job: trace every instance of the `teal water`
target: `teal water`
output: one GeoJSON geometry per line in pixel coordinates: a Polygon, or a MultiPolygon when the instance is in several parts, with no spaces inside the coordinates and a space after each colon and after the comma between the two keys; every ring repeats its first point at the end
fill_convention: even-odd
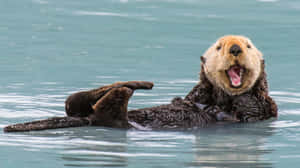
{"type": "Polygon", "coordinates": [[[130,167],[187,167],[224,168],[263,167],[269,168],[298,167],[300,162],[300,80],[299,76],[300,2],[293,0],[250,0],[246,1],[234,0],[227,1],[217,0],[105,0],[98,1],[61,0],[0,0],[0,66],[0,168],[21,168],[130,167]],[[250,37],[254,43],[264,54],[266,61],[271,94],[279,105],[279,119],[252,124],[228,125],[190,131],[155,131],[119,130],[100,127],[89,127],[51,130],[35,132],[7,134],[3,133],[3,126],[10,124],[64,115],[64,101],[68,95],[77,91],[94,88],[117,81],[138,80],[154,81],[155,87],[150,91],[137,91],[130,102],[129,109],[152,106],[167,103],[175,96],[185,96],[197,81],[201,55],[217,38],[227,34],[240,34],[250,37]]]}

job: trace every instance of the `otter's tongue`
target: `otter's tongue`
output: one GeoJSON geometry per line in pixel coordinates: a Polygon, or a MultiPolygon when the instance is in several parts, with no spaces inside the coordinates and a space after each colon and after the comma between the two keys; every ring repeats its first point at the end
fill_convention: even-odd
{"type": "Polygon", "coordinates": [[[230,78],[231,82],[231,84],[235,87],[237,87],[241,85],[241,74],[242,68],[238,66],[233,66],[235,67],[231,67],[227,72],[230,78]]]}

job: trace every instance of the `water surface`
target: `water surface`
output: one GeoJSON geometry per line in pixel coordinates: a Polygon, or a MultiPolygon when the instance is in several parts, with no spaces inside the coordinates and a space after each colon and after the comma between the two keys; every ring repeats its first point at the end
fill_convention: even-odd
{"type": "Polygon", "coordinates": [[[300,4],[297,0],[253,0],[245,1],[233,0],[229,1],[217,0],[213,1],[205,0],[91,0],[87,1],[73,0],[25,0],[21,1],[13,0],[8,1],[0,0],[0,49],[1,53],[0,62],[0,144],[1,148],[0,157],[1,168],[16,168],[117,167],[207,167],[211,168],[236,167],[297,167],[300,162],[300,83],[299,74],[300,4]],[[77,91],[94,88],[117,81],[138,80],[154,81],[155,87],[150,91],[136,91],[130,102],[129,109],[146,107],[168,103],[175,96],[185,96],[197,82],[200,68],[200,56],[216,39],[226,34],[240,34],[250,37],[254,43],[265,55],[270,92],[279,106],[279,119],[252,124],[219,125],[204,129],[181,131],[149,131],[123,130],[95,127],[72,128],[34,132],[5,134],[3,130],[4,125],[64,115],[64,101],[68,95],[77,91]]]}

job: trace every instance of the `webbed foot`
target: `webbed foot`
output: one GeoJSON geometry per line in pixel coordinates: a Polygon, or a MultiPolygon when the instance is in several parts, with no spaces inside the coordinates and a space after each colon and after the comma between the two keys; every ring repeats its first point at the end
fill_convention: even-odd
{"type": "Polygon", "coordinates": [[[117,82],[110,85],[103,86],[99,88],[90,90],[88,91],[84,91],[75,93],[69,96],[65,102],[65,110],[68,116],[75,117],[86,117],[94,113],[92,106],[96,104],[98,100],[99,100],[111,91],[116,88],[120,88],[125,87],[130,89],[133,91],[137,89],[152,89],[153,85],[153,83],[152,82],[142,81],[130,81],[126,82],[117,82]]]}
{"type": "Polygon", "coordinates": [[[94,113],[89,116],[88,118],[91,122],[92,125],[97,126],[103,126],[119,128],[128,128],[129,126],[128,121],[127,110],[128,102],[133,93],[133,90],[129,88],[125,87],[122,87],[118,88],[113,88],[106,94],[100,99],[97,102],[92,108],[94,109],[94,113]]]}
{"type": "Polygon", "coordinates": [[[127,128],[131,126],[128,122],[128,117],[127,110],[128,102],[133,93],[137,89],[152,89],[154,83],[145,81],[130,81],[126,82],[117,82],[111,85],[105,86],[101,88],[106,92],[92,107],[94,112],[87,117],[91,122],[92,125],[99,126],[104,126],[120,128],[127,128]]]}

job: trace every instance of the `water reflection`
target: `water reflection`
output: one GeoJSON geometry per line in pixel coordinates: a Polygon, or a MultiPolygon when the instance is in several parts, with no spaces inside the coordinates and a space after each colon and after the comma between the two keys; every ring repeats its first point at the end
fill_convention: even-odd
{"type": "Polygon", "coordinates": [[[245,124],[229,125],[221,126],[217,128],[213,128],[202,130],[197,133],[195,133],[196,139],[193,149],[195,152],[194,161],[188,164],[188,166],[215,167],[228,167],[232,168],[255,167],[272,167],[272,162],[266,158],[266,154],[269,154],[273,152],[274,148],[270,149],[266,147],[265,143],[266,143],[268,138],[274,133],[273,128],[270,127],[270,123],[264,122],[265,123],[245,124]]]}
{"type": "Polygon", "coordinates": [[[90,128],[86,128],[88,129],[79,133],[77,131],[76,136],[72,136],[70,139],[70,143],[76,144],[76,146],[67,146],[64,150],[60,152],[61,156],[65,163],[63,164],[67,167],[126,167],[128,164],[127,154],[126,131],[122,130],[100,129],[90,128]]]}
{"type": "Polygon", "coordinates": [[[247,167],[273,167],[272,161],[268,159],[268,155],[274,152],[274,148],[267,144],[267,140],[275,131],[270,122],[264,122],[252,124],[220,125],[209,128],[201,129],[190,131],[146,131],[128,130],[102,129],[86,128],[86,130],[75,134],[69,137],[68,144],[59,154],[63,161],[65,166],[72,167],[129,167],[133,165],[140,167],[213,167],[217,168],[220,167],[240,168],[247,167]]]}

